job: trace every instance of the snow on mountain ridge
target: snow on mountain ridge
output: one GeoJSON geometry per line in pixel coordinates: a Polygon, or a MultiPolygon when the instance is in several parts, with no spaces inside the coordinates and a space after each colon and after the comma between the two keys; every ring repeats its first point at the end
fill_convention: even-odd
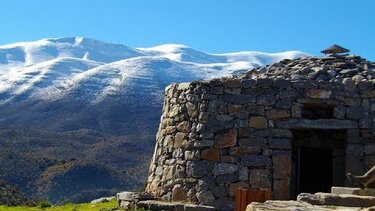
{"type": "Polygon", "coordinates": [[[16,99],[26,100],[30,97],[48,100],[56,99],[60,96],[68,96],[70,92],[81,93],[80,98],[86,98],[96,102],[104,99],[108,96],[119,93],[127,94],[130,89],[133,95],[136,92],[141,94],[148,93],[162,96],[161,90],[169,83],[228,76],[255,67],[273,63],[286,58],[292,59],[309,55],[298,51],[290,51],[278,53],[268,53],[249,51],[220,54],[212,54],[199,51],[181,44],[168,44],[147,48],[132,48],[124,45],[107,43],[82,37],[65,37],[63,38],[49,38],[31,42],[23,42],[0,46],[0,104],[16,99]]]}

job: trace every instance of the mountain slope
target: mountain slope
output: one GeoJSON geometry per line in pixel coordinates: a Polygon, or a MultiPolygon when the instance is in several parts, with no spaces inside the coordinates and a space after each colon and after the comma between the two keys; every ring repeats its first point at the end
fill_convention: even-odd
{"type": "Polygon", "coordinates": [[[242,52],[222,54],[209,54],[181,45],[170,44],[147,48],[131,48],[123,45],[107,43],[86,38],[69,37],[54,39],[44,39],[39,41],[10,44],[0,47],[0,169],[4,169],[0,174],[0,179],[5,179],[11,184],[17,184],[25,192],[31,196],[44,197],[54,201],[62,201],[72,198],[80,198],[81,192],[95,192],[95,186],[87,183],[78,175],[92,175],[92,181],[106,181],[98,186],[99,190],[128,189],[140,187],[147,177],[148,162],[151,158],[154,142],[154,138],[159,121],[165,87],[171,83],[227,76],[258,66],[269,64],[286,58],[291,59],[308,55],[295,51],[271,54],[256,52],[242,52]]]}

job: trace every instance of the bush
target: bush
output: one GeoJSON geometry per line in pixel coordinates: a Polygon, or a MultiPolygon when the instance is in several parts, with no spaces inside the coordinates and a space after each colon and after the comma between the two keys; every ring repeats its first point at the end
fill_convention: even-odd
{"type": "Polygon", "coordinates": [[[39,207],[42,208],[47,208],[52,207],[52,204],[50,202],[46,201],[43,201],[39,203],[39,207]]]}

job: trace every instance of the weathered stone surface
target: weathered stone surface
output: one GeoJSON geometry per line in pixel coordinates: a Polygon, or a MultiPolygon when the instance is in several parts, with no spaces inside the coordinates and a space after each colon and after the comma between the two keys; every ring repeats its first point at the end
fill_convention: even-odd
{"type": "Polygon", "coordinates": [[[112,196],[108,197],[103,197],[96,199],[95,199],[90,202],[91,204],[95,204],[100,203],[107,202],[111,201],[117,197],[115,196],[112,196]]]}
{"type": "Polygon", "coordinates": [[[365,110],[361,107],[357,106],[359,107],[350,107],[346,108],[346,114],[347,118],[352,119],[360,119],[364,117],[365,117],[365,110]]]}
{"type": "Polygon", "coordinates": [[[290,195],[290,182],[288,177],[287,179],[279,180],[274,180],[273,185],[273,199],[280,200],[285,200],[289,199],[290,195]]]}
{"type": "Polygon", "coordinates": [[[195,161],[188,161],[187,164],[187,175],[192,177],[194,178],[198,178],[203,176],[207,174],[208,172],[207,168],[203,162],[204,161],[195,160],[197,161],[193,160],[195,161]]]}
{"type": "Polygon", "coordinates": [[[304,194],[303,196],[300,196],[296,199],[299,201],[305,202],[317,205],[332,205],[336,206],[357,207],[370,207],[375,206],[375,197],[369,196],[360,196],[347,194],[343,194],[339,195],[328,193],[322,193],[318,192],[320,193],[315,193],[313,197],[308,196],[308,194],[304,194]]]}
{"type": "Polygon", "coordinates": [[[172,200],[175,201],[186,201],[188,200],[187,196],[188,188],[187,188],[180,184],[177,184],[173,187],[172,192],[172,200]]]}
{"type": "Polygon", "coordinates": [[[237,130],[235,129],[231,129],[227,132],[218,134],[215,136],[215,147],[218,148],[223,148],[232,147],[236,145],[237,139],[237,130]]]}
{"type": "Polygon", "coordinates": [[[212,205],[215,199],[215,196],[211,193],[213,192],[206,190],[205,190],[198,192],[196,195],[196,196],[199,202],[199,204],[206,205],[212,205]]]}
{"type": "Polygon", "coordinates": [[[272,138],[268,140],[268,143],[271,149],[291,149],[291,141],[290,139],[280,138],[272,138]]]}
{"type": "Polygon", "coordinates": [[[306,96],[310,98],[314,98],[325,99],[330,98],[332,95],[332,91],[330,90],[313,89],[312,89],[308,90],[306,90],[306,96]]]}
{"type": "Polygon", "coordinates": [[[259,146],[247,146],[245,147],[234,147],[230,148],[229,153],[231,155],[239,157],[245,155],[251,155],[260,153],[261,150],[259,146]]]}
{"type": "Polygon", "coordinates": [[[267,118],[270,119],[276,120],[277,119],[284,119],[290,117],[291,115],[289,110],[279,109],[273,109],[266,112],[266,114],[267,118]]]}
{"type": "Polygon", "coordinates": [[[311,120],[309,119],[292,119],[290,120],[280,121],[276,123],[276,126],[282,128],[300,128],[321,129],[344,129],[357,128],[358,124],[354,121],[346,120],[326,119],[311,120]]]}
{"type": "Polygon", "coordinates": [[[274,179],[278,179],[280,180],[285,179],[289,179],[291,176],[291,152],[287,151],[288,152],[282,151],[274,151],[273,154],[272,158],[273,168],[273,175],[274,179]]]}
{"type": "Polygon", "coordinates": [[[238,173],[234,173],[236,174],[222,175],[217,176],[215,180],[217,184],[230,183],[237,182],[239,181],[239,177],[238,173]]]}
{"type": "Polygon", "coordinates": [[[188,121],[184,121],[182,122],[177,125],[177,129],[178,131],[187,133],[191,131],[190,130],[191,125],[188,121]]]}
{"type": "Polygon", "coordinates": [[[246,166],[253,167],[266,167],[271,166],[271,160],[268,156],[254,155],[249,155],[245,156],[241,156],[241,163],[246,166]]]}
{"type": "Polygon", "coordinates": [[[177,133],[175,136],[174,147],[177,148],[181,147],[184,140],[186,136],[186,134],[181,132],[177,133]]]}
{"type": "Polygon", "coordinates": [[[270,172],[266,169],[251,169],[250,172],[250,186],[253,188],[269,188],[271,187],[270,178],[270,172]]]}
{"type": "Polygon", "coordinates": [[[249,169],[246,167],[241,167],[239,170],[239,180],[243,181],[247,181],[249,178],[249,169]]]}
{"type": "Polygon", "coordinates": [[[345,211],[364,211],[367,209],[363,209],[358,207],[351,207],[349,210],[347,207],[333,206],[323,206],[313,205],[305,202],[291,201],[286,201],[270,200],[272,201],[267,201],[263,203],[258,202],[254,202],[248,205],[246,209],[246,211],[287,211],[285,210],[292,211],[345,211]]]}
{"type": "Polygon", "coordinates": [[[215,166],[215,167],[212,171],[212,172],[215,176],[219,175],[228,174],[232,174],[238,171],[239,167],[239,166],[235,164],[225,163],[219,163],[219,164],[215,166]]]}
{"type": "Polygon", "coordinates": [[[334,194],[339,195],[344,194],[348,194],[362,196],[371,196],[375,197],[375,189],[373,188],[365,188],[365,189],[349,187],[335,187],[335,186],[331,188],[331,193],[334,194]]]}
{"type": "Polygon", "coordinates": [[[207,190],[205,189],[210,189],[214,188],[216,184],[215,183],[214,176],[211,174],[209,174],[205,176],[199,179],[198,178],[198,182],[195,189],[197,190],[195,191],[207,190]]]}
{"type": "Polygon", "coordinates": [[[220,154],[218,150],[214,149],[206,149],[201,152],[201,158],[205,160],[219,161],[220,159],[220,154]]]}
{"type": "Polygon", "coordinates": [[[256,129],[260,129],[267,128],[267,121],[265,117],[261,116],[253,116],[251,117],[250,118],[249,123],[249,127],[256,128],[256,129]]]}

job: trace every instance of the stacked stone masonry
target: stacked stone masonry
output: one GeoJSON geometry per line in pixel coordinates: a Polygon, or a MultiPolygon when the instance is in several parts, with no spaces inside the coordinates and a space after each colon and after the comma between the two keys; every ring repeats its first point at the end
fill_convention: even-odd
{"type": "Polygon", "coordinates": [[[166,93],[161,121],[158,133],[154,155],[151,163],[146,191],[166,201],[184,201],[195,204],[208,205],[223,209],[233,209],[234,192],[237,187],[268,188],[272,190],[273,199],[290,199],[292,161],[291,161],[293,129],[343,129],[347,131],[345,172],[362,173],[375,164],[375,143],[374,139],[375,129],[375,65],[357,56],[344,56],[342,57],[306,58],[282,61],[273,65],[253,70],[239,77],[215,79],[208,81],[196,81],[189,83],[173,84],[166,88],[166,93]],[[324,105],[332,109],[332,116],[324,118],[306,118],[303,113],[305,105],[324,105]]]}

